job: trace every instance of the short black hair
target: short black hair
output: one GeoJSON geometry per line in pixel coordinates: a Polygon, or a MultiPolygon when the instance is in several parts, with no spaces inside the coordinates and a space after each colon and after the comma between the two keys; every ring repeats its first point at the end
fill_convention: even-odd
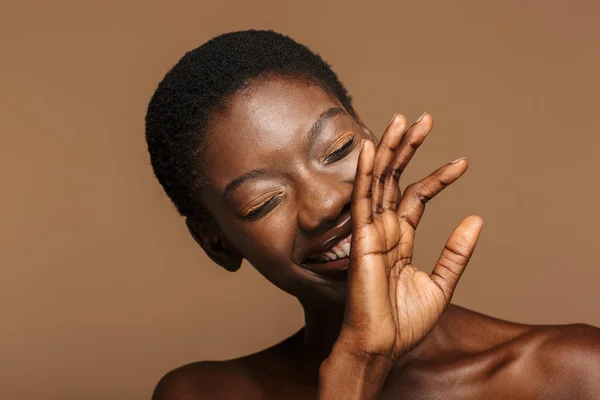
{"type": "Polygon", "coordinates": [[[213,38],[197,48],[186,53],[167,73],[159,84],[148,105],[145,123],[147,144],[152,167],[158,180],[178,211],[183,216],[203,219],[208,216],[197,195],[203,183],[202,164],[201,160],[204,142],[203,137],[211,113],[224,105],[229,97],[253,80],[272,74],[276,74],[306,79],[318,85],[338,99],[347,111],[356,119],[351,97],[329,65],[319,55],[285,35],[268,30],[248,30],[226,33],[213,38]]]}

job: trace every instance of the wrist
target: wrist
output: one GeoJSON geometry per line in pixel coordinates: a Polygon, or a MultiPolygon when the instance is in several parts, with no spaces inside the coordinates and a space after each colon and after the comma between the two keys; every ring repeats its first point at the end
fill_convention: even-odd
{"type": "Polygon", "coordinates": [[[336,398],[343,399],[368,399],[375,398],[382,388],[389,373],[394,365],[393,360],[389,357],[356,352],[335,345],[331,353],[321,364],[319,372],[319,399],[326,399],[336,398]]]}

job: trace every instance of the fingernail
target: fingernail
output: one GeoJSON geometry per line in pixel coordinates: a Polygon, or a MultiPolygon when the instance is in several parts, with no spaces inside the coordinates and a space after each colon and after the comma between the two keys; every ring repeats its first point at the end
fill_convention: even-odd
{"type": "Polygon", "coordinates": [[[395,112],[390,122],[391,125],[393,123],[395,119],[398,114],[396,113],[395,112]]]}
{"type": "Polygon", "coordinates": [[[420,122],[427,113],[425,111],[418,119],[416,122],[416,123],[420,122]]]}
{"type": "Polygon", "coordinates": [[[461,161],[462,160],[466,159],[466,157],[462,157],[460,158],[455,160],[450,163],[453,164],[461,161]]]}

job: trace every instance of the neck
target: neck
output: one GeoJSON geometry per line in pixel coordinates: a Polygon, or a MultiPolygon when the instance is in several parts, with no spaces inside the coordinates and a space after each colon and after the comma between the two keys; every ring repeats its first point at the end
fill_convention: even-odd
{"type": "MultiPolygon", "coordinates": [[[[339,335],[343,321],[345,308],[344,304],[311,304],[301,301],[300,302],[304,310],[305,318],[305,326],[302,332],[298,332],[303,334],[303,355],[308,362],[314,366],[320,365],[329,355],[339,335]]],[[[400,366],[415,358],[423,357],[431,357],[434,350],[444,346],[447,341],[444,326],[447,325],[447,319],[456,312],[457,307],[450,304],[441,317],[436,325],[426,338],[406,355],[397,365],[400,366]]],[[[302,340],[299,336],[297,340],[302,340]]]]}
{"type": "Polygon", "coordinates": [[[311,304],[301,301],[304,311],[305,317],[304,340],[304,346],[306,354],[311,359],[320,364],[330,353],[335,342],[338,338],[344,315],[344,304],[338,304],[334,305],[328,304],[311,304]]]}

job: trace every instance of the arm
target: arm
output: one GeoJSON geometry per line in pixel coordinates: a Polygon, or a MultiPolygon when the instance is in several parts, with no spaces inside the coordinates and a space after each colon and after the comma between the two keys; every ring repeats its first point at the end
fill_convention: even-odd
{"type": "Polygon", "coordinates": [[[390,370],[399,360],[422,341],[433,328],[449,303],[456,285],[471,256],[482,227],[482,219],[475,216],[464,219],[451,235],[431,275],[418,270],[412,263],[414,235],[424,211],[425,203],[459,178],[467,169],[466,159],[460,159],[442,167],[424,179],[409,186],[398,202],[398,183],[401,173],[431,129],[432,121],[430,115],[425,115],[407,130],[404,117],[396,116],[386,130],[377,149],[370,141],[364,141],[358,162],[351,207],[353,228],[345,316],[339,336],[329,356],[322,364],[320,370],[319,399],[373,399],[379,394],[390,370]]]}

